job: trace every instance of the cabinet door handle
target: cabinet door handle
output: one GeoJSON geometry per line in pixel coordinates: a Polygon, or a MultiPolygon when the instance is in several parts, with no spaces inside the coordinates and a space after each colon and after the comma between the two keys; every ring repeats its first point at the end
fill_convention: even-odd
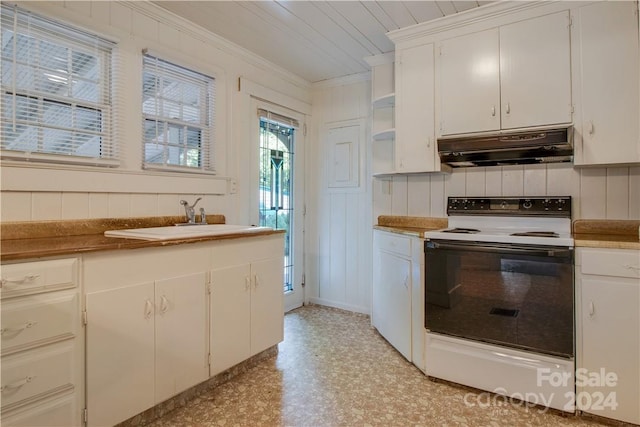
{"type": "Polygon", "coordinates": [[[405,277],[404,282],[403,284],[406,289],[408,290],[409,277],[408,273],[405,277]]]}
{"type": "Polygon", "coordinates": [[[26,329],[28,329],[34,326],[39,322],[36,321],[29,321],[27,322],[21,326],[17,327],[8,327],[0,329],[0,335],[4,335],[6,333],[12,333],[16,334],[26,329]]]}
{"type": "Polygon", "coordinates": [[[150,319],[153,313],[153,304],[148,298],[145,303],[145,305],[144,318],[148,320],[149,319],[150,319]]]}
{"type": "Polygon", "coordinates": [[[595,313],[595,306],[593,301],[590,301],[589,304],[589,316],[592,317],[595,313]]]}
{"type": "Polygon", "coordinates": [[[510,104],[509,101],[506,105],[506,114],[510,114],[510,104]]]}
{"type": "Polygon", "coordinates": [[[251,284],[251,278],[249,276],[245,276],[245,289],[246,291],[250,290],[251,284]]]}
{"type": "Polygon", "coordinates": [[[588,131],[589,135],[593,135],[595,131],[593,120],[590,120],[589,122],[588,131]]]}
{"type": "Polygon", "coordinates": [[[254,275],[254,288],[258,289],[256,288],[259,286],[260,282],[259,276],[256,273],[256,275],[254,275]]]}
{"type": "Polygon", "coordinates": [[[496,114],[496,109],[495,105],[491,107],[491,114],[494,118],[496,114]]]}
{"type": "Polygon", "coordinates": [[[32,376],[28,376],[24,378],[23,379],[10,384],[3,385],[0,387],[0,391],[2,392],[7,391],[14,389],[19,388],[29,383],[34,379],[37,377],[33,374],[32,376]]]}
{"type": "Polygon", "coordinates": [[[9,284],[22,284],[27,282],[31,282],[40,277],[40,274],[30,273],[27,274],[20,278],[6,278],[1,279],[0,283],[0,287],[2,287],[2,285],[9,284]]]}
{"type": "Polygon", "coordinates": [[[165,314],[168,310],[168,306],[169,304],[168,300],[164,294],[161,298],[161,302],[160,311],[161,314],[165,314]]]}

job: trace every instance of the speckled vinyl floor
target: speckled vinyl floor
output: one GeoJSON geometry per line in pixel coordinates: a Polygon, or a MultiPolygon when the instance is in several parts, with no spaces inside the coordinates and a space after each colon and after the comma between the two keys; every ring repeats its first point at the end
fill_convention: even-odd
{"type": "Polygon", "coordinates": [[[494,398],[493,403],[477,393],[464,388],[431,381],[398,353],[372,328],[368,317],[319,306],[308,306],[293,311],[285,316],[285,341],[279,345],[279,356],[264,361],[256,367],[192,401],[185,407],[170,413],[150,425],[155,427],[182,426],[494,426],[575,426],[599,425],[592,421],[574,417],[565,417],[552,412],[541,413],[540,408],[529,408],[494,398]]]}

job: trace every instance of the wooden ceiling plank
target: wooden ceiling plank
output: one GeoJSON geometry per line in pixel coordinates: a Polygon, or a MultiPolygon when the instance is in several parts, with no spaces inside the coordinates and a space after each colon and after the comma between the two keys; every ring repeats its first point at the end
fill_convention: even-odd
{"type": "Polygon", "coordinates": [[[462,0],[460,1],[453,1],[454,6],[457,12],[461,12],[467,10],[478,7],[478,5],[477,1],[462,0]]]}
{"type": "Polygon", "coordinates": [[[424,2],[408,2],[394,1],[376,1],[375,3],[387,13],[395,24],[394,30],[416,24],[418,22],[410,11],[409,4],[407,3],[426,3],[424,2]]]}
{"type": "Polygon", "coordinates": [[[386,38],[384,29],[360,3],[348,1],[341,2],[317,1],[312,3],[340,26],[352,37],[367,50],[368,54],[365,56],[378,54],[393,50],[393,45],[390,40],[386,38]],[[378,28],[379,33],[375,40],[371,40],[366,33],[370,33],[372,26],[378,28]],[[386,42],[380,40],[383,36],[386,42]]]}
{"type": "Polygon", "coordinates": [[[430,21],[444,16],[441,10],[435,2],[431,1],[409,1],[403,2],[415,20],[419,23],[430,21]]]}

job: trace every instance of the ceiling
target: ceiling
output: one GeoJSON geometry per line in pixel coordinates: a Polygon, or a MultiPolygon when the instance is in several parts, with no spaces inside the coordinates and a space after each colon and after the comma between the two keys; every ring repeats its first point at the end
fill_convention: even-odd
{"type": "Polygon", "coordinates": [[[369,1],[293,1],[289,0],[243,1],[168,1],[161,0],[154,3],[272,62],[312,83],[367,71],[369,67],[363,58],[393,51],[395,47],[385,34],[393,30],[428,21],[480,6],[490,1],[369,1]]]}

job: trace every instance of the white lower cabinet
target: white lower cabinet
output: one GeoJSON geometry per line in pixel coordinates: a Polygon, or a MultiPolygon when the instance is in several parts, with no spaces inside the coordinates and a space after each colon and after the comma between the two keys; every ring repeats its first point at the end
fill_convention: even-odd
{"type": "Polygon", "coordinates": [[[114,425],[140,413],[283,340],[283,234],[183,245],[89,254],[83,258],[86,319],[86,396],[88,426],[114,425]]]}
{"type": "Polygon", "coordinates": [[[202,272],[189,275],[87,294],[87,372],[89,420],[91,425],[111,425],[137,414],[208,378],[206,326],[207,313],[206,296],[206,273],[202,272]]]}
{"type": "Polygon", "coordinates": [[[84,259],[84,271],[86,323],[86,351],[87,419],[90,426],[115,425],[163,401],[208,378],[208,341],[207,337],[208,301],[207,294],[209,249],[205,243],[190,245],[88,254],[84,259]]]}
{"type": "Polygon", "coordinates": [[[283,314],[284,310],[283,277],[283,259],[272,255],[283,253],[282,238],[257,241],[255,246],[248,251],[244,251],[235,242],[231,242],[220,248],[218,260],[223,259],[222,263],[229,263],[233,266],[217,268],[211,272],[211,303],[210,344],[212,360],[211,365],[211,376],[215,375],[272,346],[283,340],[283,314]]]}
{"type": "Polygon", "coordinates": [[[374,230],[374,268],[372,294],[372,324],[384,338],[408,360],[424,371],[424,321],[424,304],[421,266],[422,252],[421,239],[413,238],[379,230],[374,230]]]}
{"type": "Polygon", "coordinates": [[[640,425],[640,252],[636,250],[578,248],[576,261],[577,321],[577,360],[576,383],[576,404],[579,410],[597,415],[640,425]]]}
{"type": "Polygon", "coordinates": [[[81,331],[78,277],[78,258],[21,262],[2,265],[1,308],[1,398],[0,422],[2,426],[80,426],[82,422],[82,398],[84,394],[82,376],[82,355],[83,343],[81,331]]]}

